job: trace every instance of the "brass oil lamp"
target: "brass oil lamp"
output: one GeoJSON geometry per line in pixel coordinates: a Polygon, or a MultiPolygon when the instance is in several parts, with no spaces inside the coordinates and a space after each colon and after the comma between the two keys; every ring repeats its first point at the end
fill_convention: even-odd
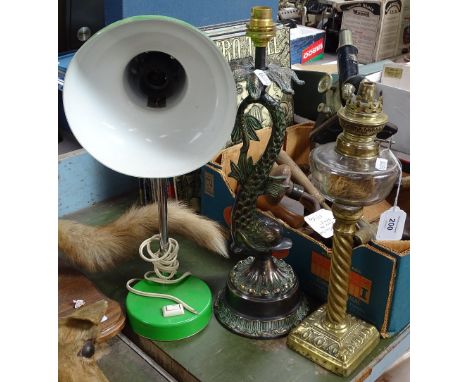
{"type": "Polygon", "coordinates": [[[311,179],[329,201],[333,202],[332,210],[335,219],[327,303],[311,314],[289,334],[287,342],[289,347],[334,373],[345,376],[350,374],[378,343],[379,333],[375,327],[347,313],[348,290],[353,241],[357,221],[363,216],[363,206],[375,204],[384,199],[390,192],[399,174],[399,163],[388,149],[381,149],[374,139],[388,121],[387,115],[382,112],[382,97],[375,97],[375,84],[364,79],[359,85],[358,92],[354,96],[354,89],[344,89],[343,93],[347,95],[346,104],[338,112],[339,121],[343,131],[334,142],[319,146],[310,153],[311,179]],[[376,165],[377,160],[386,162],[386,169],[376,165]]]}

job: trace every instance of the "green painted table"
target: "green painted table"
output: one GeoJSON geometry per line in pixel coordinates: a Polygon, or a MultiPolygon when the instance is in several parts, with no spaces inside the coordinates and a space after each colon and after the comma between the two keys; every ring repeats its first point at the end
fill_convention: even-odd
{"type": "MultiPolygon", "coordinates": [[[[135,344],[179,381],[202,381],[206,382],[223,381],[287,381],[291,382],[310,381],[373,381],[387,368],[409,349],[409,327],[399,334],[390,339],[381,340],[376,349],[370,354],[353,374],[347,378],[336,376],[291,350],[286,345],[286,338],[271,340],[252,340],[235,335],[223,328],[213,316],[208,327],[191,338],[173,342],[156,342],[138,336],[127,326],[124,330],[125,335],[135,344]]],[[[206,281],[214,294],[224,287],[228,274],[234,263],[204,249],[181,237],[175,236],[181,247],[179,254],[180,266],[181,271],[189,270],[195,275],[206,281]]],[[[87,275],[104,294],[111,298],[123,303],[127,294],[125,284],[128,279],[141,276],[150,269],[149,265],[142,261],[136,252],[135,258],[112,271],[87,275]]],[[[65,217],[87,224],[101,225],[111,221],[121,214],[137,198],[132,195],[126,197],[104,202],[65,217]]],[[[120,375],[119,368],[127,369],[120,353],[113,364],[109,355],[101,367],[112,382],[117,381],[113,376],[120,375]]],[[[131,381],[139,380],[136,375],[131,381]]]]}

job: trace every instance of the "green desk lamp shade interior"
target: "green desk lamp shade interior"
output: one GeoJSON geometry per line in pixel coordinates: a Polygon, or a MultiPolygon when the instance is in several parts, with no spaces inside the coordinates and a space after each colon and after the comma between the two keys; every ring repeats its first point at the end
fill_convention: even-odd
{"type": "Polygon", "coordinates": [[[134,288],[141,291],[156,293],[169,294],[177,297],[185,302],[199,312],[198,316],[184,309],[184,315],[168,317],[164,317],[162,313],[162,308],[167,305],[176,304],[172,301],[167,299],[140,296],[132,293],[127,294],[126,303],[128,320],[133,331],[142,336],[153,340],[162,341],[168,341],[177,340],[189,337],[199,332],[207,326],[212,315],[212,297],[211,292],[207,284],[203,281],[193,276],[190,276],[178,283],[166,285],[159,284],[149,281],[143,280],[135,284],[134,288]]]}

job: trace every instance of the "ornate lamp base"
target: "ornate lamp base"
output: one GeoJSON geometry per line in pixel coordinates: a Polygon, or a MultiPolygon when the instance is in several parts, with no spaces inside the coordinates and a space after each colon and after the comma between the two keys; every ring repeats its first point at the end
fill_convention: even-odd
{"type": "Polygon", "coordinates": [[[258,257],[250,257],[237,263],[229,274],[227,285],[217,296],[214,306],[215,315],[219,322],[228,329],[240,335],[252,338],[274,338],[287,335],[291,329],[302,321],[309,311],[309,304],[298,288],[298,281],[291,267],[283,261],[270,256],[260,256],[258,257]]]}
{"type": "Polygon", "coordinates": [[[326,321],[326,304],[310,315],[296,328],[289,335],[287,341],[287,345],[292,349],[325,368],[333,372],[342,376],[347,376],[351,374],[360,363],[372,350],[379,343],[379,333],[375,327],[349,314],[346,315],[345,321],[342,325],[334,326],[326,321]]]}

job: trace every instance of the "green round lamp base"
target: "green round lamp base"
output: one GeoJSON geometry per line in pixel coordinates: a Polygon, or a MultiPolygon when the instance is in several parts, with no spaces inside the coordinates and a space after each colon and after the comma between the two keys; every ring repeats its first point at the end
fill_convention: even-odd
{"type": "Polygon", "coordinates": [[[132,330],[139,335],[153,340],[162,341],[172,341],[190,337],[204,329],[208,324],[212,315],[212,297],[210,289],[205,282],[193,276],[190,276],[176,284],[164,285],[145,280],[140,281],[133,286],[133,288],[141,291],[155,293],[168,294],[177,297],[196,310],[200,314],[195,314],[185,309],[183,315],[168,317],[163,316],[162,310],[163,306],[176,304],[177,303],[169,299],[141,296],[129,292],[126,299],[126,307],[128,320],[132,330]]]}

